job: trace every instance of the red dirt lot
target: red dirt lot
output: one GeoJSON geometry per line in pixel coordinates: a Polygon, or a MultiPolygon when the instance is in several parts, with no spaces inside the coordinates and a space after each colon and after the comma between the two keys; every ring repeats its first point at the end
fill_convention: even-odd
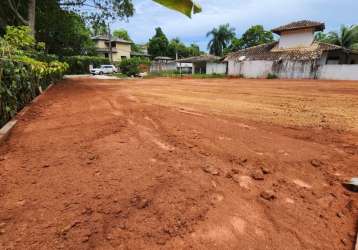
{"type": "Polygon", "coordinates": [[[150,79],[142,80],[119,80],[67,79],[57,84],[45,94],[22,116],[6,142],[0,146],[0,249],[261,249],[354,249],[358,215],[358,196],[342,187],[341,182],[358,175],[358,83],[352,82],[215,79],[207,80],[150,79]]]}

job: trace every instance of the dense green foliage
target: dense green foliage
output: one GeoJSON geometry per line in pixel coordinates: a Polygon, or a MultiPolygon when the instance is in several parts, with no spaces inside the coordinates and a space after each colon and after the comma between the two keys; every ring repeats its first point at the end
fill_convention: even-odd
{"type": "Polygon", "coordinates": [[[151,64],[149,63],[151,62],[147,59],[136,58],[132,58],[130,59],[126,59],[121,61],[118,66],[121,72],[122,73],[128,76],[136,76],[141,72],[141,68],[143,68],[143,66],[151,64]]]}
{"type": "Polygon", "coordinates": [[[113,36],[114,38],[118,38],[123,39],[128,41],[132,41],[132,40],[129,35],[127,30],[123,29],[118,29],[113,31],[113,36]]]}
{"type": "Polygon", "coordinates": [[[176,56],[178,56],[178,59],[183,58],[194,56],[198,56],[201,54],[199,46],[192,44],[188,47],[182,42],[181,42],[179,38],[176,38],[171,40],[168,47],[167,56],[171,57],[176,59],[176,56]]]}
{"type": "MultiPolygon", "coordinates": [[[[55,7],[78,14],[93,24],[104,23],[108,21],[129,19],[135,12],[132,0],[31,0],[3,0],[0,10],[0,30],[8,25],[26,25],[30,26],[32,34],[36,34],[36,26],[38,13],[39,9],[36,6],[45,4],[45,7],[50,6],[47,10],[50,13],[55,3],[55,7]]],[[[183,13],[190,17],[192,13],[197,13],[201,11],[201,7],[191,0],[156,0],[154,1],[166,7],[167,7],[183,13]]]]}
{"type": "Polygon", "coordinates": [[[224,24],[226,25],[221,25],[217,28],[215,28],[209,32],[207,34],[208,37],[212,37],[210,41],[209,42],[208,47],[210,54],[221,56],[223,55],[225,50],[229,47],[231,41],[235,36],[235,29],[229,26],[231,25],[228,24],[224,24]]]}
{"type": "MultiPolygon", "coordinates": [[[[94,48],[94,44],[90,38],[91,34],[89,29],[85,26],[85,19],[74,12],[62,9],[57,0],[37,0],[36,9],[36,31],[35,36],[37,41],[44,42],[46,45],[46,51],[49,53],[65,56],[76,55],[91,55],[95,53],[94,48]]],[[[7,1],[4,2],[0,9],[0,35],[4,34],[7,25],[17,26],[21,23],[12,12],[8,5],[7,1]]],[[[22,16],[27,16],[26,4],[27,0],[11,0],[18,3],[18,10],[22,16]]]]}
{"type": "Polygon", "coordinates": [[[168,52],[168,50],[169,42],[166,36],[160,27],[159,27],[155,29],[156,32],[154,36],[149,40],[148,49],[148,53],[153,57],[162,56],[166,56],[168,52]]]}
{"type": "Polygon", "coordinates": [[[68,57],[63,57],[61,60],[69,65],[69,68],[67,72],[69,74],[88,74],[90,65],[92,65],[95,67],[97,67],[104,64],[110,64],[109,59],[104,57],[94,56],[70,56],[68,57]]]}
{"type": "Polygon", "coordinates": [[[235,51],[263,44],[272,42],[274,41],[274,37],[272,32],[270,31],[266,31],[263,27],[262,25],[255,25],[251,27],[241,36],[243,37],[239,38],[233,38],[229,50],[231,51],[235,51]]]}
{"type": "Polygon", "coordinates": [[[94,43],[91,39],[91,31],[86,27],[84,19],[76,13],[65,11],[58,6],[58,4],[52,1],[44,2],[40,1],[37,6],[36,27],[36,40],[45,43],[47,52],[51,54],[56,54],[60,56],[85,55],[95,55],[95,47],[94,43]]]}
{"type": "Polygon", "coordinates": [[[50,83],[61,78],[63,74],[67,69],[68,65],[55,60],[54,61],[52,56],[48,56],[41,50],[45,45],[36,43],[31,35],[28,27],[21,27],[17,28],[8,26],[6,34],[4,38],[0,38],[0,127],[4,124],[37,95],[39,94],[40,90],[46,89],[50,83]]]}
{"type": "Polygon", "coordinates": [[[341,46],[345,48],[354,50],[358,50],[358,25],[346,26],[342,25],[339,32],[334,32],[334,31],[327,33],[322,32],[318,32],[315,36],[315,40],[318,41],[337,45],[341,46]]]}
{"type": "Polygon", "coordinates": [[[197,56],[201,54],[199,46],[195,44],[191,44],[190,46],[186,46],[179,38],[174,38],[169,42],[166,36],[159,26],[156,30],[156,34],[149,40],[148,49],[148,53],[154,58],[158,56],[165,56],[170,57],[174,59],[178,56],[178,58],[184,58],[192,56],[197,56]]]}

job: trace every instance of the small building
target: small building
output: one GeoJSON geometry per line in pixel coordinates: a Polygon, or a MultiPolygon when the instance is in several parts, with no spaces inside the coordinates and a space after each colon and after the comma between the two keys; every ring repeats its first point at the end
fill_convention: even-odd
{"type": "Polygon", "coordinates": [[[177,71],[183,74],[192,74],[192,72],[193,64],[191,63],[177,63],[179,62],[176,63],[177,71]]]}
{"type": "MultiPolygon", "coordinates": [[[[229,54],[225,57],[224,61],[228,63],[228,75],[242,75],[246,77],[267,77],[270,73],[282,78],[324,78],[323,72],[327,72],[328,67],[325,65],[345,65],[358,64],[358,53],[339,46],[315,41],[314,36],[315,32],[324,30],[326,24],[319,22],[305,20],[291,23],[274,29],[271,31],[280,36],[279,40],[274,42],[253,47],[237,51],[229,54]]],[[[334,68],[330,67],[329,71],[334,68]]],[[[347,68],[355,68],[351,66],[347,68]]],[[[352,74],[357,74],[353,71],[352,74]]]]}
{"type": "Polygon", "coordinates": [[[177,60],[176,62],[180,64],[185,63],[190,63],[193,65],[192,68],[192,74],[226,74],[227,72],[227,64],[226,62],[222,62],[220,57],[212,55],[202,55],[200,56],[196,56],[177,60]]]}
{"type": "Polygon", "coordinates": [[[112,49],[112,53],[113,61],[118,62],[116,61],[120,61],[123,59],[127,59],[131,58],[131,48],[132,42],[117,38],[112,39],[110,45],[108,36],[103,35],[99,35],[99,36],[92,37],[92,39],[95,43],[96,48],[96,52],[100,55],[105,57],[108,58],[110,57],[110,52],[112,49]]]}
{"type": "Polygon", "coordinates": [[[175,61],[172,58],[164,56],[159,56],[155,57],[151,64],[150,68],[150,72],[154,73],[167,72],[175,72],[177,69],[175,61]]]}
{"type": "Polygon", "coordinates": [[[175,61],[172,59],[174,58],[163,56],[158,56],[154,58],[154,62],[161,63],[167,63],[175,61]]]}

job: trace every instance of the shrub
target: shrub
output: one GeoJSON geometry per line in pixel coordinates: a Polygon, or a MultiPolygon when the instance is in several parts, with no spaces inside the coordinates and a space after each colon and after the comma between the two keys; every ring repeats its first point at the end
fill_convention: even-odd
{"type": "Polygon", "coordinates": [[[276,79],[279,77],[277,75],[273,73],[269,73],[267,76],[267,79],[276,79]]]}
{"type": "Polygon", "coordinates": [[[28,27],[7,27],[7,33],[4,38],[0,38],[0,127],[3,125],[36,96],[40,93],[40,89],[46,89],[49,84],[56,80],[62,78],[63,73],[67,70],[68,65],[55,60],[53,56],[47,55],[43,52],[43,44],[36,43],[30,34],[28,27]],[[41,56],[45,61],[38,60],[41,56]]]}
{"type": "Polygon", "coordinates": [[[71,56],[67,57],[63,57],[60,61],[66,62],[69,66],[69,68],[67,72],[69,74],[88,74],[89,72],[89,66],[92,65],[95,67],[99,67],[101,65],[106,64],[110,64],[110,62],[108,58],[96,56],[71,56]]]}
{"type": "Polygon", "coordinates": [[[39,94],[40,88],[45,89],[53,82],[62,78],[63,74],[69,65],[54,61],[50,63],[40,62],[28,57],[21,57],[23,58],[11,59],[0,59],[0,127],[3,125],[35,97],[39,94]]]}
{"type": "Polygon", "coordinates": [[[148,68],[148,65],[150,65],[150,61],[148,59],[136,58],[131,58],[129,59],[125,59],[121,61],[118,65],[121,71],[121,73],[125,74],[128,76],[135,76],[139,74],[143,69],[148,68]]]}

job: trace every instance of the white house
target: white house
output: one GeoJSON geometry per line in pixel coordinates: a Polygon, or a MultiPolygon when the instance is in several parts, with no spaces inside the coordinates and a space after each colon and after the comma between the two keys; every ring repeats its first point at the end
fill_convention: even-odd
{"type": "Polygon", "coordinates": [[[304,20],[295,22],[273,29],[272,31],[280,36],[278,41],[241,50],[229,54],[225,57],[224,61],[228,63],[228,75],[241,75],[255,78],[260,77],[265,78],[271,73],[281,78],[322,78],[326,79],[328,74],[331,79],[358,79],[358,53],[339,46],[323,43],[315,41],[314,36],[315,32],[319,31],[323,31],[325,27],[324,23],[304,20]],[[341,70],[336,70],[338,63],[341,70]],[[345,74],[339,74],[339,72],[345,72],[345,74]],[[334,67],[329,65],[335,65],[334,67]]]}

